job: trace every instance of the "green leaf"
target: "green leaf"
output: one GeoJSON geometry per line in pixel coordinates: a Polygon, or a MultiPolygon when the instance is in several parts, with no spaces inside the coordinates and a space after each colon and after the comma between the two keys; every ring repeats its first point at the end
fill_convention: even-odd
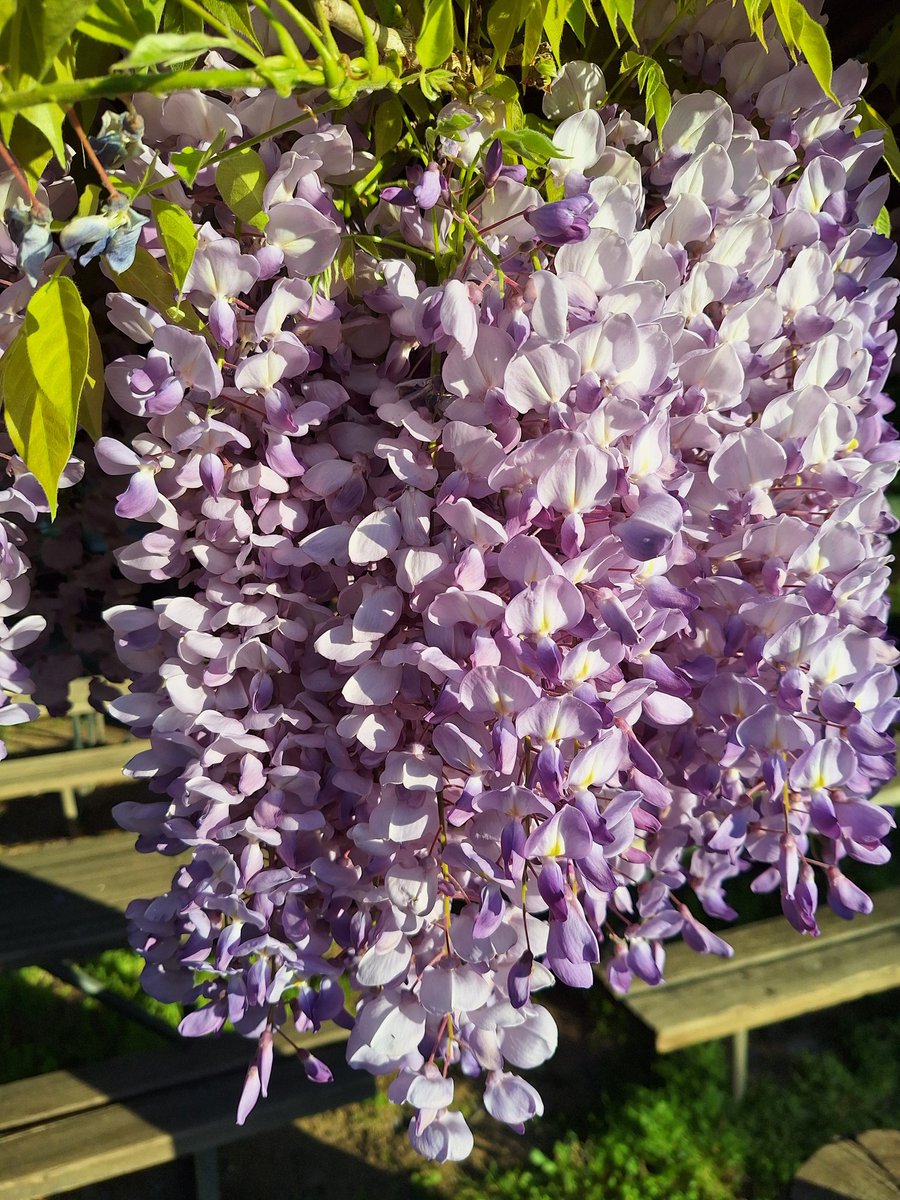
{"type": "Polygon", "coordinates": [[[873,226],[876,232],[883,236],[890,237],[892,232],[891,220],[890,215],[886,207],[882,207],[877,216],[873,226]]]}
{"type": "Polygon", "coordinates": [[[743,0],[745,10],[751,31],[762,44],[764,48],[767,48],[763,25],[766,16],[771,6],[772,0],[743,0]]]}
{"type": "Polygon", "coordinates": [[[27,79],[39,81],[68,40],[79,22],[91,6],[93,0],[19,0],[10,18],[3,28],[2,48],[0,53],[6,66],[6,76],[14,88],[27,79]]]}
{"type": "Polygon", "coordinates": [[[416,55],[421,66],[426,69],[437,67],[444,63],[452,54],[455,38],[455,24],[452,4],[452,0],[426,0],[425,9],[421,30],[416,43],[416,55]]]}
{"type": "Polygon", "coordinates": [[[45,168],[53,156],[53,152],[46,138],[35,126],[24,120],[16,120],[12,134],[7,136],[10,149],[25,173],[32,187],[36,187],[45,168]]]}
{"type": "Polygon", "coordinates": [[[878,130],[883,134],[884,144],[884,157],[886,164],[894,178],[900,181],[900,148],[891,127],[871,105],[864,100],[860,100],[857,111],[860,117],[860,121],[857,132],[866,132],[872,130],[878,130]]]}
{"type": "Polygon", "coordinates": [[[900,14],[884,26],[873,38],[866,52],[866,57],[870,64],[875,67],[877,72],[875,82],[878,87],[886,89],[895,100],[900,90],[900,14]]]}
{"type": "Polygon", "coordinates": [[[54,397],[55,401],[71,412],[73,427],[77,411],[77,404],[86,375],[89,351],[84,308],[77,288],[70,278],[58,275],[36,291],[29,302],[25,316],[26,346],[37,386],[54,397]]]}
{"type": "Polygon", "coordinates": [[[566,15],[566,22],[574,32],[580,44],[584,44],[586,32],[586,19],[587,13],[582,0],[576,0],[570,7],[566,15]]]}
{"type": "Polygon", "coordinates": [[[804,9],[804,19],[798,45],[813,73],[826,95],[837,104],[838,100],[832,89],[833,66],[831,50],[826,32],[820,23],[810,16],[804,9]]]}
{"type": "Polygon", "coordinates": [[[395,149],[404,134],[404,114],[402,102],[397,96],[390,96],[377,108],[374,124],[374,151],[376,160],[381,161],[389,151],[395,149]]]}
{"type": "Polygon", "coordinates": [[[661,63],[649,56],[640,55],[634,51],[627,51],[622,57],[621,74],[636,72],[638,87],[644,99],[647,120],[655,123],[657,134],[661,146],[663,130],[672,108],[671,95],[661,63]]]}
{"type": "Polygon", "coordinates": [[[88,365],[83,389],[80,397],[78,409],[78,424],[95,442],[102,434],[102,411],[105,394],[104,364],[102,350],[97,333],[89,313],[85,310],[89,349],[88,365]]]}
{"type": "Polygon", "coordinates": [[[3,396],[7,429],[17,451],[46,493],[52,516],[56,511],[59,479],[71,454],[76,430],[80,398],[87,374],[90,349],[85,310],[77,289],[70,279],[58,275],[33,293],[26,310],[24,325],[0,362],[0,390],[3,396]]]}
{"type": "Polygon", "coordinates": [[[203,7],[214,17],[224,23],[236,33],[242,36],[258,51],[262,52],[262,47],[259,42],[252,24],[249,4],[244,0],[202,0],[203,7]]]}
{"type": "Polygon", "coordinates": [[[638,39],[634,30],[633,22],[635,5],[634,0],[600,0],[612,34],[618,46],[620,44],[619,29],[619,23],[623,26],[634,44],[638,45],[638,39]]]}
{"type": "Polygon", "coordinates": [[[554,145],[550,138],[543,133],[534,129],[525,128],[517,130],[504,129],[497,132],[496,137],[507,148],[534,163],[543,165],[551,158],[564,158],[568,157],[554,145]]]}
{"type": "Polygon", "coordinates": [[[457,134],[469,128],[476,120],[475,116],[467,113],[457,113],[438,122],[434,128],[434,133],[438,136],[452,139],[457,134]]]}
{"type": "Polygon", "coordinates": [[[262,160],[255,150],[248,146],[242,147],[239,153],[222,160],[216,171],[216,185],[224,201],[239,220],[258,229],[264,229],[268,221],[268,215],[263,212],[263,194],[268,178],[262,160]]]}
{"type": "Polygon", "coordinates": [[[170,163],[180,177],[189,187],[193,185],[200,170],[213,158],[218,154],[224,144],[226,134],[224,130],[220,130],[209,147],[204,150],[188,146],[181,150],[173,152],[170,157],[170,163]]]}
{"type": "Polygon", "coordinates": [[[76,27],[79,31],[100,42],[130,50],[141,37],[154,33],[158,30],[163,7],[163,0],[157,0],[153,3],[129,4],[127,0],[96,0],[76,27]]]}
{"type": "Polygon", "coordinates": [[[772,5],[780,30],[791,53],[801,52],[806,59],[813,73],[826,95],[837,104],[837,98],[832,89],[832,56],[826,33],[820,23],[811,17],[800,0],[772,0],[772,5]]]}
{"type": "Polygon", "coordinates": [[[62,127],[66,117],[66,111],[60,105],[47,103],[28,107],[20,115],[21,119],[30,123],[42,134],[61,165],[66,166],[67,153],[62,131],[62,127]]]}
{"type": "Polygon", "coordinates": [[[487,30],[493,49],[493,61],[503,65],[515,35],[524,22],[526,7],[524,0],[494,0],[487,14],[487,30]]]}
{"type": "Polygon", "coordinates": [[[529,67],[534,60],[540,45],[546,8],[546,0],[526,0],[525,29],[522,53],[522,68],[529,67]]]}
{"type": "Polygon", "coordinates": [[[166,0],[163,13],[162,26],[166,32],[182,33],[203,32],[203,17],[182,5],[179,0],[166,0]]]}
{"type": "Polygon", "coordinates": [[[17,0],[0,0],[0,31],[4,28],[15,12],[17,0]]]}
{"type": "Polygon", "coordinates": [[[151,202],[151,209],[159,237],[165,250],[167,261],[180,298],[186,277],[197,249],[198,237],[194,224],[187,212],[176,204],[155,197],[151,202]]]}
{"type": "Polygon", "coordinates": [[[102,189],[99,184],[88,183],[84,187],[78,199],[77,216],[83,216],[94,215],[99,209],[102,189]]]}
{"type": "Polygon", "coordinates": [[[229,39],[211,36],[199,32],[182,34],[170,33],[154,34],[140,38],[130,55],[115,64],[115,69],[121,71],[142,70],[149,67],[170,65],[186,61],[193,61],[208,50],[220,48],[235,49],[234,45],[229,39]]]}
{"type": "Polygon", "coordinates": [[[195,310],[186,302],[176,305],[177,288],[171,276],[144,247],[138,247],[133,265],[114,277],[120,290],[148,303],[171,322],[197,332],[201,330],[203,326],[195,310]]]}
{"type": "Polygon", "coordinates": [[[560,45],[567,14],[574,2],[580,2],[580,0],[549,0],[544,17],[544,28],[554,57],[559,64],[560,61],[560,45]]]}

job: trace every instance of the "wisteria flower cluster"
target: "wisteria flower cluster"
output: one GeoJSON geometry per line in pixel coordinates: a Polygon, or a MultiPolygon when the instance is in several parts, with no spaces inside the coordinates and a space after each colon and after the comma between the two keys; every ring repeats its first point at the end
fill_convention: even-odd
{"type": "MultiPolygon", "coordinates": [[[[46,497],[41,487],[5,438],[2,455],[6,466],[4,487],[0,494],[0,726],[10,726],[34,720],[38,715],[38,707],[20,697],[34,695],[36,683],[26,663],[29,648],[41,637],[47,626],[46,616],[36,611],[20,616],[27,609],[34,609],[32,590],[32,561],[27,552],[27,530],[48,511],[46,497]]],[[[61,484],[69,487],[78,482],[83,474],[83,462],[73,458],[66,469],[61,484]]],[[[0,739],[0,762],[7,756],[6,744],[0,739]]]]}
{"type": "MultiPolygon", "coordinates": [[[[191,853],[166,894],[128,909],[149,993],[190,1005],[181,1032],[194,1037],[232,1026],[258,1044],[238,1111],[241,1122],[267,1088],[275,1041],[333,1020],[348,1027],[350,1065],[393,1077],[389,1098],[411,1106],[410,1142],[432,1160],[465,1158],[473,1137],[454,1101],[453,1066],[484,1079],[485,1109],[517,1131],[544,1106],[521,1072],[553,1055],[558,1032],[536,995],[555,981],[588,988],[602,961],[615,990],[663,980],[666,942],[679,934],[699,953],[732,953],[696,914],[732,919],[726,883],[747,872],[755,890],[779,889],[786,919],[813,936],[820,883],[840,917],[870,911],[871,901],[841,870],[846,859],[882,864],[892,818],[870,798],[892,772],[896,651],[885,639],[889,513],[883,496],[899,458],[883,389],[896,339],[887,327],[899,286],[886,275],[895,247],[873,229],[888,183],[875,178],[881,138],[853,132],[863,70],[852,62],[835,72],[836,105],[774,39],[767,55],[724,1],[677,35],[675,47],[702,90],[678,98],[660,139],[609,97],[600,69],[569,62],[544,97],[555,152],[537,167],[510,148],[504,103],[487,93],[441,111],[431,161],[418,161],[363,215],[346,199],[373,163],[354,118],[298,117],[295,128],[258,145],[267,176],[259,223],[239,225],[217,198],[211,170],[188,193],[167,165],[173,153],[224,128],[226,148],[284,118],[263,95],[136,97],[147,145],[125,163],[138,181],[151,164],[200,232],[183,297],[204,319],[198,331],[133,296],[110,294],[109,319],[137,348],[107,368],[111,396],[141,427],[132,439],[101,438],[96,460],[122,483],[116,513],[150,529],[116,556],[125,578],[165,592],[153,605],[117,604],[106,615],[133,689],[112,710],[153,746],[130,764],[159,798],[119,805],[116,816],[144,852],[191,853]],[[348,1013],[342,975],[358,998],[348,1013]]],[[[301,1050],[311,1080],[325,1081],[328,1068],[301,1050]]],[[[134,231],[158,255],[152,220],[134,231]]]]}

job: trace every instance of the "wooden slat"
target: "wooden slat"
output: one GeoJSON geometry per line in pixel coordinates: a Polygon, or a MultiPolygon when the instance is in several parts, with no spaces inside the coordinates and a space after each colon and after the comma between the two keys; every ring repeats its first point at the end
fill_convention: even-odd
{"type": "Polygon", "coordinates": [[[855,1141],[845,1140],[824,1146],[799,1169],[790,1192],[791,1200],[900,1200],[900,1188],[862,1146],[855,1141]]]}
{"type": "MultiPolygon", "coordinates": [[[[211,1078],[240,1069],[246,1069],[253,1056],[255,1043],[232,1034],[216,1038],[181,1039],[171,1048],[117,1057],[105,1062],[91,1064],[72,1071],[56,1071],[0,1086],[0,1134],[74,1114],[88,1111],[204,1078],[211,1078]]],[[[324,1047],[347,1042],[348,1032],[330,1025],[317,1034],[292,1034],[293,1042],[317,1053],[324,1047]]],[[[276,1044],[293,1053],[282,1039],[276,1039],[276,1044]]]]}
{"type": "Polygon", "coordinates": [[[347,1068],[340,1053],[322,1053],[336,1077],[331,1085],[310,1084],[297,1061],[277,1062],[268,1099],[261,1101],[243,1128],[235,1126],[235,1111],[243,1082],[244,1070],[225,1073],[198,1083],[162,1090],[124,1104],[114,1104],[10,1133],[0,1138],[0,1200],[34,1200],[152,1166],[286,1124],[297,1117],[314,1114],[365,1098],[373,1093],[372,1078],[347,1068]]]}
{"type": "Polygon", "coordinates": [[[83,838],[0,856],[0,970],[62,957],[75,957],[126,943],[124,911],[132,899],[153,897],[167,890],[180,860],[155,854],[139,854],[133,849],[134,835],[117,831],[94,838],[83,838]]]}
{"type": "Polygon", "coordinates": [[[130,738],[124,742],[6,760],[0,767],[0,800],[8,800],[58,791],[62,788],[91,787],[132,781],[121,773],[126,763],[138,753],[149,748],[150,742],[130,738]]]}
{"type": "Polygon", "coordinates": [[[712,973],[703,979],[674,986],[663,985],[628,996],[628,1007],[656,1032],[657,1051],[666,1052],[825,1008],[900,985],[900,925],[874,931],[852,941],[834,940],[798,955],[712,973]]]}
{"type": "Polygon", "coordinates": [[[117,1057],[107,1062],[89,1065],[72,1072],[57,1071],[0,1086],[0,1133],[104,1106],[111,1102],[121,1101],[168,1086],[176,1086],[200,1077],[212,1078],[246,1064],[253,1053],[249,1043],[235,1044],[242,1039],[229,1039],[224,1043],[202,1040],[193,1045],[186,1040],[175,1049],[117,1057]]]}
{"type": "Polygon", "coordinates": [[[900,1130],[873,1130],[857,1135],[856,1139],[873,1159],[880,1164],[890,1178],[900,1186],[900,1130]]]}

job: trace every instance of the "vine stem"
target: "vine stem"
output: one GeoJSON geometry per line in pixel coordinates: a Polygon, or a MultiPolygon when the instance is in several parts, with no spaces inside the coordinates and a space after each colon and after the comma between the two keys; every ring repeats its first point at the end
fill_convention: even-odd
{"type": "Polygon", "coordinates": [[[68,107],[67,112],[67,117],[81,144],[88,160],[91,164],[111,199],[118,199],[122,195],[109,176],[105,168],[99,159],[89,139],[85,133],[76,112],[73,107],[68,107]]]}
{"type": "MultiPolygon", "coordinates": [[[[101,97],[115,97],[144,91],[164,95],[195,88],[236,90],[250,87],[265,88],[273,85],[265,73],[255,68],[233,70],[187,70],[167,73],[151,72],[107,75],[75,81],[58,81],[18,91],[0,92],[0,112],[23,110],[48,102],[67,106],[82,100],[101,97]]],[[[316,68],[303,68],[292,66],[292,86],[322,87],[324,83],[323,72],[316,68]]]]}
{"type": "Polygon", "coordinates": [[[35,205],[42,207],[31,188],[23,171],[4,142],[0,139],[0,156],[9,169],[24,192],[33,209],[35,205]]]}
{"type": "MultiPolygon", "coordinates": [[[[331,24],[339,31],[360,42],[365,43],[365,31],[354,5],[346,0],[322,0],[322,8],[331,24]]],[[[366,25],[379,49],[405,55],[409,55],[409,48],[400,32],[388,26],[380,24],[371,18],[366,16],[366,25]]]]}

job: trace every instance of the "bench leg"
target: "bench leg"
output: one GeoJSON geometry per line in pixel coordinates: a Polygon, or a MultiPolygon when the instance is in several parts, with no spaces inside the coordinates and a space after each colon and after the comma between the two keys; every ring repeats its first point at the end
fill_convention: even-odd
{"type": "Polygon", "coordinates": [[[75,789],[70,787],[64,787],[60,789],[61,793],[63,815],[66,821],[68,833],[73,836],[77,831],[79,815],[75,789]]]}
{"type": "Polygon", "coordinates": [[[194,1155],[194,1163],[196,1194],[196,1200],[219,1200],[219,1173],[216,1149],[212,1148],[194,1155]]]}
{"type": "Polygon", "coordinates": [[[736,1031],[732,1038],[732,1098],[738,1102],[744,1098],[747,1087],[748,1063],[748,1050],[749,1034],[747,1029],[736,1031]]]}

